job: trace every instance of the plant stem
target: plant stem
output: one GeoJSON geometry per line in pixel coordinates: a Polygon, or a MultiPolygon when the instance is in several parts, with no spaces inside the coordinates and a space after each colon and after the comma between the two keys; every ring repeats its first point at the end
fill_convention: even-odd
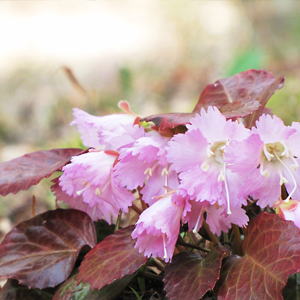
{"type": "Polygon", "coordinates": [[[210,229],[208,224],[207,224],[205,220],[204,219],[202,225],[205,230],[209,236],[211,240],[213,243],[214,244],[216,245],[220,243],[219,239],[212,233],[210,229]]]}
{"type": "Polygon", "coordinates": [[[232,224],[233,231],[234,235],[235,245],[236,243],[237,254],[240,256],[244,255],[243,254],[242,247],[242,242],[239,228],[236,224],[232,224]]]}
{"type": "Polygon", "coordinates": [[[186,246],[184,247],[195,249],[206,252],[210,252],[210,250],[197,245],[195,245],[183,242],[183,241],[178,240],[177,243],[179,245],[186,246]]]}
{"type": "Polygon", "coordinates": [[[120,210],[118,216],[116,223],[115,230],[116,231],[120,228],[120,224],[122,215],[122,210],[120,210]]]}

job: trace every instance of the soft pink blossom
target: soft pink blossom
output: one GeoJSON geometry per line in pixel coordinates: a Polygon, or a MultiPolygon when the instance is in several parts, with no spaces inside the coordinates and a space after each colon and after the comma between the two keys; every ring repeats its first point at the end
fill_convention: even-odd
{"type": "Polygon", "coordinates": [[[145,251],[143,255],[150,257],[151,255],[155,257],[158,256],[165,259],[166,262],[172,259],[175,246],[179,233],[181,219],[184,206],[184,200],[173,191],[167,193],[161,197],[141,214],[136,224],[136,228],[132,233],[132,238],[137,239],[135,247],[139,248],[139,252],[145,251]]]}
{"type": "Polygon", "coordinates": [[[121,181],[122,185],[131,190],[139,187],[143,187],[140,192],[143,196],[143,200],[150,205],[156,200],[152,197],[160,196],[166,192],[165,188],[166,186],[172,189],[176,188],[178,185],[178,178],[177,174],[174,170],[170,170],[170,165],[166,160],[166,152],[165,148],[170,138],[160,136],[158,132],[153,131],[146,134],[146,136],[139,138],[131,147],[127,147],[120,150],[120,159],[114,168],[117,178],[121,181]]]}
{"type": "Polygon", "coordinates": [[[242,177],[245,183],[241,186],[239,196],[244,197],[251,195],[254,199],[258,199],[258,204],[263,208],[268,205],[272,205],[281,195],[281,185],[284,184],[290,194],[287,201],[291,198],[300,196],[299,184],[300,174],[299,164],[300,150],[300,126],[294,123],[292,127],[286,126],[277,116],[262,115],[256,123],[256,128],[252,127],[252,135],[244,141],[232,141],[225,155],[225,159],[229,169],[238,174],[242,177]]]}
{"type": "Polygon", "coordinates": [[[134,198],[133,194],[120,185],[113,172],[113,167],[118,157],[118,153],[111,151],[93,151],[88,153],[73,157],[70,164],[63,167],[63,173],[59,180],[59,185],[66,194],[75,198],[88,204],[90,208],[94,208],[100,211],[108,222],[110,222],[112,217],[116,217],[118,214],[120,209],[126,213],[134,198]]]}
{"type": "MultiPolygon", "coordinates": [[[[94,116],[87,113],[77,108],[73,108],[74,118],[70,125],[77,125],[79,131],[84,145],[88,147],[98,148],[113,149],[117,150],[120,146],[120,142],[117,138],[128,134],[127,129],[123,127],[130,124],[132,127],[137,116],[128,114],[114,114],[103,116],[94,116]],[[117,146],[113,142],[117,142],[117,146]]],[[[124,142],[124,136],[123,139],[124,142]]]]}
{"type": "Polygon", "coordinates": [[[236,121],[226,120],[225,116],[221,114],[216,107],[208,107],[207,112],[202,108],[200,115],[196,114],[195,118],[191,119],[190,124],[186,133],[175,135],[167,148],[167,159],[172,164],[171,168],[175,170],[179,173],[180,183],[180,188],[186,190],[191,199],[202,202],[207,201],[212,205],[216,203],[220,206],[224,206],[229,215],[231,212],[231,207],[240,207],[246,201],[242,197],[238,197],[238,187],[241,183],[238,175],[232,173],[224,161],[224,156],[232,140],[241,140],[245,139],[249,136],[250,131],[236,121]]]}

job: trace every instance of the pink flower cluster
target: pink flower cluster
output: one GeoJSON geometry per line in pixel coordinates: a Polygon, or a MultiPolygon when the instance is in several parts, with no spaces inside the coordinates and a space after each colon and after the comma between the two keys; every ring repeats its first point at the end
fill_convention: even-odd
{"type": "Polygon", "coordinates": [[[136,116],[132,114],[119,114],[101,117],[92,116],[78,109],[74,109],[75,118],[72,123],[77,125],[85,146],[92,147],[89,152],[72,158],[71,163],[65,166],[59,182],[60,189],[67,195],[63,200],[72,206],[86,211],[93,219],[104,218],[109,222],[116,217],[120,211],[127,212],[135,198],[133,191],[138,190],[143,199],[149,206],[140,216],[131,237],[137,238],[136,247],[147,256],[153,255],[162,257],[167,261],[171,260],[179,233],[181,223],[188,223],[189,229],[198,232],[205,217],[212,233],[219,234],[223,231],[227,232],[232,223],[241,227],[247,225],[248,219],[243,206],[253,199],[263,208],[268,205],[272,206],[280,197],[283,183],[289,194],[286,203],[291,199],[300,199],[300,171],[299,167],[300,149],[300,123],[295,123],[287,127],[277,116],[262,115],[251,130],[245,128],[243,124],[226,118],[216,107],[208,107],[207,111],[203,109],[191,119],[186,132],[169,137],[162,136],[149,127],[145,128],[136,122],[136,116]]]}

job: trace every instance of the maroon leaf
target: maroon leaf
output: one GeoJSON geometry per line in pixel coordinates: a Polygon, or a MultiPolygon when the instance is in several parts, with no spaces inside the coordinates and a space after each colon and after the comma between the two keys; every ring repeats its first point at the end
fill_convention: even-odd
{"type": "Polygon", "coordinates": [[[41,290],[42,289],[29,289],[27,286],[21,285],[15,280],[13,280],[9,279],[5,284],[1,290],[0,295],[0,299],[3,300],[52,300],[54,292],[54,288],[49,288],[41,290]]]}
{"type": "Polygon", "coordinates": [[[192,113],[170,113],[154,115],[146,117],[141,121],[152,122],[155,124],[155,129],[166,134],[168,129],[177,129],[177,131],[171,130],[171,133],[185,132],[179,126],[184,126],[189,123],[196,113],[199,113],[202,107],[206,109],[209,106],[215,106],[228,118],[238,118],[245,117],[244,122],[245,126],[250,128],[259,117],[264,109],[267,102],[276,90],[282,88],[284,81],[283,77],[276,79],[272,73],[265,72],[264,70],[249,70],[227,78],[218,80],[213,84],[208,84],[201,94],[197,103],[192,113]]]}
{"type": "Polygon", "coordinates": [[[62,166],[69,162],[71,157],[81,154],[86,151],[85,150],[73,148],[67,148],[63,149],[56,149],[34,152],[12,160],[0,164],[0,195],[4,196],[10,193],[15,194],[21,190],[27,190],[31,186],[37,184],[42,179],[49,176],[56,171],[60,170],[62,166]]]}
{"type": "Polygon", "coordinates": [[[58,209],[53,211],[49,211],[21,223],[11,230],[5,237],[0,246],[0,276],[17,279],[21,283],[31,287],[41,288],[54,286],[60,283],[66,279],[72,271],[78,255],[83,246],[87,245],[92,248],[96,243],[96,235],[92,220],[86,213],[72,209],[68,210],[58,209]]]}
{"type": "Polygon", "coordinates": [[[180,125],[185,125],[189,123],[190,119],[194,117],[195,113],[164,113],[166,114],[161,114],[149,116],[142,119],[140,121],[153,122],[156,127],[159,127],[160,130],[164,130],[168,128],[172,129],[180,125]]]}
{"type": "Polygon", "coordinates": [[[118,230],[113,234],[107,237],[89,252],[85,257],[79,269],[78,282],[84,281],[91,284],[91,289],[100,289],[107,284],[111,284],[113,280],[121,278],[128,274],[132,274],[141,267],[140,266],[147,262],[148,258],[138,251],[138,249],[134,248],[135,242],[131,237],[132,230],[134,229],[134,224],[123,229],[118,230]]]}
{"type": "Polygon", "coordinates": [[[172,262],[167,266],[164,279],[163,279],[165,286],[164,288],[167,294],[167,299],[172,300],[178,299],[185,300],[197,300],[203,296],[209,289],[213,289],[217,280],[218,280],[222,260],[224,255],[229,249],[221,245],[216,245],[210,252],[206,258],[202,258],[200,255],[193,253],[180,253],[174,257],[172,262]]]}
{"type": "Polygon", "coordinates": [[[54,296],[53,300],[71,300],[75,299],[86,300],[112,300],[116,299],[127,286],[134,277],[134,275],[128,275],[118,280],[113,281],[110,285],[107,285],[100,290],[90,290],[90,284],[82,282],[77,286],[77,280],[78,274],[76,274],[63,283],[61,287],[57,291],[54,296]]]}
{"type": "Polygon", "coordinates": [[[281,219],[278,215],[262,213],[251,221],[248,228],[248,233],[243,244],[244,257],[234,256],[230,256],[225,260],[221,270],[220,280],[215,288],[218,295],[218,300],[241,299],[283,300],[282,294],[281,294],[289,276],[299,271],[300,267],[300,230],[292,222],[281,219]]]}
{"type": "MultiPolygon", "coordinates": [[[[258,109],[258,103],[260,104],[258,113],[250,119],[257,119],[265,106],[268,100],[276,90],[282,88],[284,81],[283,77],[276,79],[273,74],[262,70],[253,70],[253,69],[235,75],[231,77],[219,80],[214,83],[207,86],[201,94],[193,112],[199,112],[202,107],[206,108],[209,106],[217,106],[225,116],[236,117],[242,117],[253,112],[258,109]],[[231,106],[225,107],[224,106],[237,101],[241,101],[238,109],[234,108],[234,114],[231,106]]],[[[247,125],[249,125],[250,121],[247,121],[247,125]]]]}

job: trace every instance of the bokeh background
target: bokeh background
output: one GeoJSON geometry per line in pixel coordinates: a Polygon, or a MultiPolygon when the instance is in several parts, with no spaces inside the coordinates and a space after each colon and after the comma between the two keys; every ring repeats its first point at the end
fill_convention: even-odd
{"type": "MultiPolygon", "coordinates": [[[[300,1],[283,0],[279,1],[226,0],[172,1],[108,1],[0,1],[0,161],[5,161],[29,152],[60,147],[80,147],[80,140],[75,127],[69,127],[72,117],[72,107],[78,107],[96,115],[101,115],[116,112],[118,100],[128,100],[135,112],[145,116],[156,113],[176,111],[190,112],[206,84],[251,68],[262,69],[273,72],[276,77],[284,75],[286,79],[285,86],[272,97],[268,106],[289,125],[293,120],[300,121],[300,1]]],[[[10,195],[0,200],[1,231],[7,225],[31,217],[32,195],[37,199],[37,214],[54,207],[55,201],[48,189],[50,180],[43,180],[40,185],[14,196],[10,195]]]]}

